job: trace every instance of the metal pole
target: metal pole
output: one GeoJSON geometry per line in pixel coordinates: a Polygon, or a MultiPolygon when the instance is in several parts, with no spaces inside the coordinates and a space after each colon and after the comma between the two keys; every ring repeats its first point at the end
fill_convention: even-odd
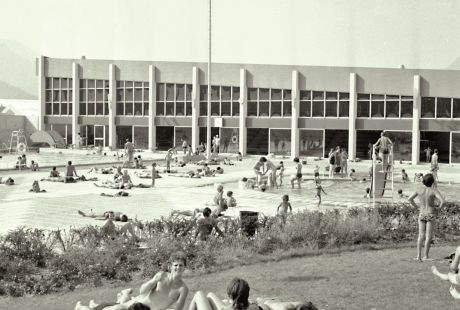
{"type": "Polygon", "coordinates": [[[208,29],[208,78],[207,80],[208,86],[207,111],[207,151],[206,149],[207,158],[210,159],[211,157],[211,0],[209,0],[208,3],[209,14],[208,29]]]}

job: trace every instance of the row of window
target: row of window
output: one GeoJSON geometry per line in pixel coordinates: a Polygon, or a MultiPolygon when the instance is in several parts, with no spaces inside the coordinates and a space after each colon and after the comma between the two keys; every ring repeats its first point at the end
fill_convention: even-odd
{"type": "Polygon", "coordinates": [[[49,90],[54,89],[72,89],[73,87],[72,83],[73,79],[71,78],[53,78],[49,77],[45,79],[45,89],[49,90]]]}
{"type": "Polygon", "coordinates": [[[452,98],[430,97],[422,97],[421,108],[421,118],[460,118],[460,99],[452,98]]]}

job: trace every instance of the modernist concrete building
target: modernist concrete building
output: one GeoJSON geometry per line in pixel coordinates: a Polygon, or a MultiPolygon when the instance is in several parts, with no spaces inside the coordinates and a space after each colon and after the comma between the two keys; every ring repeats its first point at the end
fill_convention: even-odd
{"type": "MultiPolygon", "coordinates": [[[[438,148],[441,162],[460,163],[460,71],[370,68],[233,64],[213,64],[212,71],[211,115],[212,136],[220,135],[224,153],[263,154],[272,153],[291,156],[327,156],[329,149],[338,146],[347,148],[351,159],[358,157],[368,158],[369,143],[375,143],[381,131],[386,130],[395,144],[395,158],[414,162],[425,161],[425,148],[438,148]]],[[[52,129],[61,133],[69,144],[75,144],[79,133],[89,144],[122,149],[126,138],[132,139],[138,149],[165,149],[175,145],[181,147],[180,139],[184,138],[194,149],[201,143],[206,143],[207,84],[207,63],[199,63],[100,60],[80,59],[54,59],[42,56],[39,60],[39,73],[40,130],[52,129]]]]}

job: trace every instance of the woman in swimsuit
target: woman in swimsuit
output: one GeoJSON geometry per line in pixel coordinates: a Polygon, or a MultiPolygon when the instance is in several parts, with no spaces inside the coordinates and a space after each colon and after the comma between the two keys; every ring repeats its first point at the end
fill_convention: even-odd
{"type": "Polygon", "coordinates": [[[263,174],[261,175],[265,175],[267,172],[271,171],[270,178],[270,187],[273,188],[276,186],[277,189],[278,187],[278,186],[276,182],[276,175],[277,169],[275,165],[269,160],[268,161],[265,157],[261,157],[259,161],[262,165],[263,174]],[[266,168],[266,169],[263,168],[267,167],[266,168]]]}
{"type": "Polygon", "coordinates": [[[291,184],[293,189],[294,187],[294,181],[297,181],[299,190],[301,188],[301,184],[300,184],[302,177],[302,165],[300,162],[299,158],[295,157],[293,160],[296,165],[296,172],[295,179],[293,176],[291,179],[291,184]]]}

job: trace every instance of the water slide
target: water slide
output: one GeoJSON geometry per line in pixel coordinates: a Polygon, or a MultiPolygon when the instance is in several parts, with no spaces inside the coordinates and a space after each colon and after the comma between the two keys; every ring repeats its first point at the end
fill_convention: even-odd
{"type": "Polygon", "coordinates": [[[383,197],[385,191],[385,187],[387,180],[388,173],[381,172],[383,169],[383,164],[381,164],[375,163],[375,171],[373,168],[373,173],[375,174],[371,179],[371,183],[370,198],[373,198],[373,192],[374,194],[373,185],[374,185],[373,178],[376,178],[375,179],[375,198],[379,198],[383,197]]]}

